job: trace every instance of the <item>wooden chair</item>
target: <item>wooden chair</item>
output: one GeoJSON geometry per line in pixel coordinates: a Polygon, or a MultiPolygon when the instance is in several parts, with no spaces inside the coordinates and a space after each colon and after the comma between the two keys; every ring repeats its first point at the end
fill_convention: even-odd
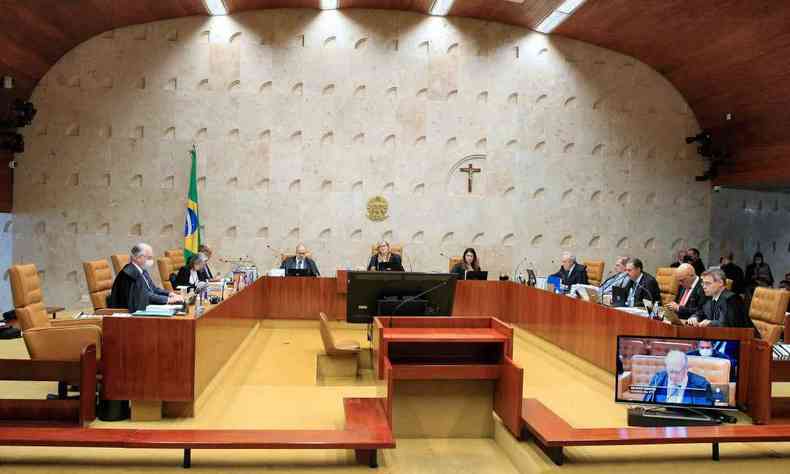
{"type": "Polygon", "coordinates": [[[325,313],[321,312],[320,315],[320,331],[326,354],[330,356],[355,356],[360,350],[360,345],[355,341],[335,341],[329,326],[329,322],[325,313]]]}
{"type": "Polygon", "coordinates": [[[463,259],[461,256],[454,256],[449,259],[448,264],[448,271],[452,271],[453,268],[457,265],[461,263],[462,263],[463,259]]]}
{"type": "Polygon", "coordinates": [[[771,345],[775,344],[779,339],[785,327],[785,321],[788,304],[790,300],[790,292],[785,290],[762,287],[757,287],[753,295],[749,312],[749,316],[759,333],[761,338],[771,345]]]}
{"type": "Polygon", "coordinates": [[[127,254],[116,254],[111,256],[111,259],[115,274],[117,275],[130,261],[130,256],[127,254]]]}
{"type": "Polygon", "coordinates": [[[162,287],[166,290],[171,292],[175,290],[171,282],[171,276],[175,274],[181,267],[174,267],[172,260],[168,257],[161,257],[157,259],[157,265],[159,270],[162,287]]]}
{"type": "Polygon", "coordinates": [[[678,283],[675,277],[675,269],[670,267],[659,267],[656,272],[656,277],[661,293],[661,300],[662,304],[667,304],[675,299],[678,289],[678,283]]]}
{"type": "Polygon", "coordinates": [[[94,310],[99,310],[107,308],[107,299],[110,294],[113,283],[113,277],[110,265],[105,259],[83,262],[83,267],[91,300],[94,310]]]}
{"type": "Polygon", "coordinates": [[[593,260],[589,261],[584,261],[582,264],[586,266],[588,278],[589,285],[599,286],[601,285],[604,273],[605,262],[601,260],[593,260]]]}

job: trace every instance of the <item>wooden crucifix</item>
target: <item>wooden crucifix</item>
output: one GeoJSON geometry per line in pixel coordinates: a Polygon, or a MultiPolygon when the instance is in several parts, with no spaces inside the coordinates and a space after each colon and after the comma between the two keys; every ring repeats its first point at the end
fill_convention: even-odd
{"type": "Polygon", "coordinates": [[[467,173],[468,175],[468,193],[472,193],[473,179],[473,173],[481,173],[481,168],[475,168],[471,163],[465,168],[460,168],[460,172],[467,173]]]}

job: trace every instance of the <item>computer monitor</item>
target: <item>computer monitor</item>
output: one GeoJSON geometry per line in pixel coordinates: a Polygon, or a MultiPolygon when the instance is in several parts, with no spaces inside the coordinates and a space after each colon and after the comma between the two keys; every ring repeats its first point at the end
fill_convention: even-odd
{"type": "Polygon", "coordinates": [[[740,340],[717,339],[626,336],[617,336],[617,365],[615,387],[615,401],[621,403],[681,408],[725,410],[737,410],[738,373],[740,354],[740,340]]]}
{"type": "Polygon", "coordinates": [[[381,272],[348,271],[347,321],[353,323],[370,323],[375,316],[407,315],[412,316],[451,316],[452,312],[457,275],[446,273],[381,272]],[[403,311],[421,311],[421,314],[407,314],[403,311]]]}
{"type": "Polygon", "coordinates": [[[464,277],[465,280],[487,280],[488,278],[488,272],[486,271],[466,271],[464,277]]]}
{"type": "Polygon", "coordinates": [[[615,307],[621,307],[626,306],[627,302],[628,294],[629,290],[627,288],[619,286],[612,286],[612,296],[611,305],[615,307]]]}

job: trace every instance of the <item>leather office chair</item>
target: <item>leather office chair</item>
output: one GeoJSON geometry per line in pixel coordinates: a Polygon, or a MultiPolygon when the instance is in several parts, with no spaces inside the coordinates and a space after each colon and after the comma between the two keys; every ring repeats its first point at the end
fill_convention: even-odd
{"type": "Polygon", "coordinates": [[[329,326],[329,322],[325,313],[321,312],[320,315],[320,332],[326,354],[330,356],[355,356],[360,350],[360,345],[355,341],[335,341],[329,326]]]}
{"type": "Polygon", "coordinates": [[[457,265],[461,263],[462,263],[463,259],[461,256],[454,256],[449,259],[448,264],[448,271],[452,271],[453,268],[457,265]]]}
{"type": "MultiPolygon", "coordinates": [[[[402,257],[403,257],[403,246],[399,244],[390,244],[390,252],[394,254],[396,254],[402,257]]],[[[378,254],[378,243],[372,245],[371,250],[371,256],[376,254],[377,252],[378,254]]]]}
{"type": "MultiPolygon", "coordinates": [[[[280,262],[282,263],[287,259],[292,257],[296,257],[296,253],[282,253],[284,254],[280,254],[280,262]]],[[[307,257],[305,258],[312,258],[312,253],[309,251],[307,251],[305,256],[307,257]]]]}
{"type": "Polygon", "coordinates": [[[113,276],[109,264],[105,259],[83,262],[83,267],[91,300],[94,310],[98,310],[107,308],[107,299],[111,291],[113,280],[113,276]]]}
{"type": "Polygon", "coordinates": [[[622,357],[623,370],[627,371],[631,369],[631,360],[634,355],[647,355],[647,347],[644,342],[644,341],[636,339],[621,339],[620,342],[619,353],[622,357]]]}
{"type": "Polygon", "coordinates": [[[678,291],[678,283],[675,277],[675,269],[670,267],[662,267],[657,269],[656,273],[656,277],[661,293],[661,300],[662,304],[667,304],[675,299],[675,297],[678,291]]]}
{"type": "Polygon", "coordinates": [[[650,355],[657,356],[663,356],[673,350],[675,350],[686,353],[693,350],[693,346],[691,343],[679,342],[655,341],[650,343],[648,349],[650,355]]]}
{"type": "MultiPolygon", "coordinates": [[[[14,265],[9,269],[13,299],[23,338],[31,360],[79,361],[83,347],[93,343],[96,347],[97,358],[100,358],[101,342],[101,320],[71,320],[53,321],[49,319],[42,298],[42,294],[37,269],[34,264],[14,265]]],[[[66,383],[60,382],[58,386],[58,396],[48,396],[48,398],[65,398],[67,394],[66,383]]]]}
{"type": "Polygon", "coordinates": [[[127,254],[116,254],[111,256],[111,259],[115,274],[117,275],[123,268],[126,265],[130,262],[130,256],[127,254]]]}
{"type": "Polygon", "coordinates": [[[725,285],[726,289],[732,291],[733,283],[734,283],[732,279],[727,278],[725,281],[725,285]]]}
{"type": "Polygon", "coordinates": [[[186,265],[186,260],[183,249],[171,249],[164,252],[164,256],[169,258],[173,267],[176,272],[182,267],[186,265]]]}
{"type": "Polygon", "coordinates": [[[582,264],[586,266],[588,278],[589,285],[599,286],[601,285],[604,273],[605,262],[601,260],[594,260],[590,261],[584,261],[582,264]]]}
{"type": "MultiPolygon", "coordinates": [[[[630,391],[631,386],[637,384],[648,385],[653,377],[657,372],[665,370],[664,356],[640,355],[634,355],[631,361],[631,370],[623,372],[617,379],[617,392],[621,400],[643,400],[644,393],[630,391]]],[[[735,383],[730,383],[730,360],[721,358],[694,356],[688,356],[688,362],[689,372],[702,376],[710,383],[714,392],[718,389],[726,393],[730,406],[735,404],[735,383]]]]}
{"type": "Polygon", "coordinates": [[[162,287],[166,290],[172,292],[174,290],[171,277],[182,267],[174,267],[172,260],[168,257],[161,257],[157,259],[157,265],[159,270],[162,287]]]}
{"type": "Polygon", "coordinates": [[[778,341],[784,330],[786,313],[790,299],[790,292],[785,290],[762,287],[757,287],[753,295],[749,312],[749,316],[759,333],[761,338],[772,345],[778,341]]]}

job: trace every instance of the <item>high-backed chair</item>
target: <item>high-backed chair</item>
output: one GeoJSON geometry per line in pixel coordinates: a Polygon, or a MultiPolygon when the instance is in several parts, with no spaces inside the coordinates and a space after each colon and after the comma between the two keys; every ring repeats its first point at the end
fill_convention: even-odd
{"type": "Polygon", "coordinates": [[[777,342],[784,329],[785,323],[786,313],[790,299],[790,292],[785,290],[762,287],[757,287],[753,295],[749,312],[750,317],[761,338],[772,345],[777,342]]]}
{"type": "MultiPolygon", "coordinates": [[[[631,360],[631,371],[624,371],[617,379],[617,391],[619,399],[636,401],[643,399],[644,393],[639,391],[631,392],[630,387],[638,385],[648,385],[656,373],[665,370],[664,356],[640,355],[634,355],[631,360]]],[[[735,383],[730,383],[730,359],[695,356],[688,356],[688,366],[689,372],[702,376],[711,384],[714,393],[720,391],[726,394],[730,405],[735,405],[735,383]]]]}
{"type": "Polygon", "coordinates": [[[15,265],[9,269],[12,292],[16,313],[30,357],[39,360],[79,360],[83,346],[95,343],[99,355],[101,340],[100,320],[71,320],[53,321],[49,319],[43,302],[40,281],[35,264],[15,265]]]}
{"type": "Polygon", "coordinates": [[[648,346],[649,354],[655,356],[663,356],[674,350],[686,353],[692,351],[694,347],[691,343],[681,342],[659,341],[654,341],[648,346]]]}
{"type": "Polygon", "coordinates": [[[604,261],[600,260],[591,260],[589,261],[585,261],[582,263],[586,266],[588,278],[589,285],[600,286],[603,279],[605,265],[604,261]]]}
{"type": "Polygon", "coordinates": [[[109,263],[103,259],[98,260],[83,262],[83,267],[91,300],[94,310],[98,310],[107,308],[107,299],[110,294],[113,283],[113,275],[109,263]]]}
{"type": "Polygon", "coordinates": [[[659,267],[656,272],[656,277],[661,293],[661,300],[662,304],[667,304],[675,299],[678,289],[678,283],[675,277],[675,269],[670,267],[659,267]]]}
{"type": "Polygon", "coordinates": [[[130,261],[130,256],[127,254],[116,254],[111,256],[111,259],[115,274],[117,275],[130,261]]]}
{"type": "Polygon", "coordinates": [[[727,278],[725,281],[725,285],[726,289],[732,291],[733,286],[734,282],[732,279],[727,278]]]}
{"type": "MultiPolygon", "coordinates": [[[[281,263],[285,261],[287,259],[292,257],[296,257],[296,253],[281,253],[280,256],[281,263]]],[[[307,259],[308,258],[312,258],[312,253],[308,250],[305,255],[307,259]]]]}
{"type": "Polygon", "coordinates": [[[449,259],[448,264],[448,271],[452,271],[453,268],[457,265],[461,263],[462,263],[463,259],[461,256],[454,256],[449,259]]]}
{"type": "Polygon", "coordinates": [[[619,343],[619,353],[622,357],[623,370],[627,371],[631,369],[631,360],[634,355],[647,355],[647,347],[644,341],[636,339],[621,339],[619,343]]]}
{"type": "Polygon", "coordinates": [[[172,260],[168,257],[161,257],[157,259],[157,265],[159,270],[162,287],[163,288],[168,291],[175,291],[171,282],[171,276],[177,272],[181,268],[173,266],[172,260]]]}
{"type": "Polygon", "coordinates": [[[171,249],[164,252],[164,256],[169,258],[173,267],[176,272],[182,267],[186,265],[186,261],[183,249],[171,249]]]}
{"type": "Polygon", "coordinates": [[[332,333],[329,327],[329,322],[325,313],[321,312],[320,315],[320,332],[326,354],[330,356],[349,356],[356,355],[360,350],[360,345],[355,341],[335,341],[332,333]]]}
{"type": "MultiPolygon", "coordinates": [[[[403,246],[399,244],[390,244],[390,252],[394,254],[396,254],[402,257],[403,257],[403,246]]],[[[378,251],[378,244],[373,244],[371,248],[371,255],[375,255],[378,251]]]]}

